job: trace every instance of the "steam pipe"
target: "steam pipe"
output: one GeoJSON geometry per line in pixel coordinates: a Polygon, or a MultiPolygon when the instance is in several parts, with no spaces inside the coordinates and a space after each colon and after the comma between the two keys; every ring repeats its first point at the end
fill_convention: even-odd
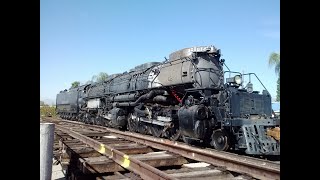
{"type": "Polygon", "coordinates": [[[139,104],[137,103],[139,103],[146,100],[150,99],[157,95],[164,94],[165,92],[165,90],[152,90],[147,94],[145,94],[141,96],[134,102],[125,102],[119,103],[117,102],[113,103],[114,108],[115,107],[124,106],[135,106],[139,104]]]}

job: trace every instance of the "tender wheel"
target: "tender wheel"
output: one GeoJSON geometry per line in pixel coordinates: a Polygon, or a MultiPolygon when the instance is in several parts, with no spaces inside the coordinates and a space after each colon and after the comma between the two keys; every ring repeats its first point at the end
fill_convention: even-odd
{"type": "Polygon", "coordinates": [[[213,131],[211,143],[210,144],[216,149],[222,151],[226,151],[229,147],[229,138],[227,134],[228,133],[224,133],[226,132],[220,129],[217,130],[213,131]]]}

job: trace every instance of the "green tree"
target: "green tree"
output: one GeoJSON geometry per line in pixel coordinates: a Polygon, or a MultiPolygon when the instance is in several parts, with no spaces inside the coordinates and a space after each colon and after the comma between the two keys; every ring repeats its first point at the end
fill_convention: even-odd
{"type": "Polygon", "coordinates": [[[45,105],[44,101],[40,101],[40,106],[44,106],[45,105]]]}
{"type": "Polygon", "coordinates": [[[70,89],[74,88],[79,87],[80,83],[79,81],[74,81],[71,85],[70,89]]]}
{"type": "Polygon", "coordinates": [[[103,82],[107,79],[108,75],[107,73],[101,72],[97,75],[95,75],[92,77],[92,81],[95,82],[103,82]]]}
{"type": "Polygon", "coordinates": [[[276,53],[274,52],[270,54],[269,59],[269,67],[275,67],[275,72],[278,76],[277,85],[277,94],[276,101],[280,101],[280,53],[276,53]]]}

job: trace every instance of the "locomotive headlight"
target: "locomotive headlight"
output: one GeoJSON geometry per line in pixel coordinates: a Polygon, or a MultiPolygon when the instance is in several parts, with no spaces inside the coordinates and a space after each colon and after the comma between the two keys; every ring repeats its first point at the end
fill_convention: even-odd
{"type": "Polygon", "coordinates": [[[234,82],[239,85],[242,83],[242,79],[240,75],[236,75],[234,78],[234,82]]]}
{"type": "Polygon", "coordinates": [[[227,83],[235,84],[240,85],[242,84],[242,79],[240,75],[236,75],[236,76],[228,78],[226,80],[227,83]]]}

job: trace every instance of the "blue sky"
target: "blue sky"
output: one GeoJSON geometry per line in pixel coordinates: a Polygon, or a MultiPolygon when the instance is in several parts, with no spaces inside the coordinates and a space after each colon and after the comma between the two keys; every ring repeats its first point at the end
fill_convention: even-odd
{"type": "MultiPolygon", "coordinates": [[[[280,52],[280,0],[245,0],[241,1],[233,0],[201,0],[197,1],[191,0],[161,0],[157,1],[137,0],[96,0],[92,1],[84,0],[56,0],[52,1],[40,0],[40,99],[55,99],[57,93],[61,90],[69,88],[72,82],[77,80],[84,83],[100,72],[105,72],[109,74],[124,72],[140,64],[152,61],[163,61],[171,52],[188,47],[206,45],[213,45],[220,49],[228,67],[234,71],[255,72],[270,92],[272,96],[276,97],[276,85],[277,77],[273,68],[268,67],[268,58],[271,52],[280,52]]],[[[259,85],[253,80],[255,90],[261,90],[259,85]]]]}

